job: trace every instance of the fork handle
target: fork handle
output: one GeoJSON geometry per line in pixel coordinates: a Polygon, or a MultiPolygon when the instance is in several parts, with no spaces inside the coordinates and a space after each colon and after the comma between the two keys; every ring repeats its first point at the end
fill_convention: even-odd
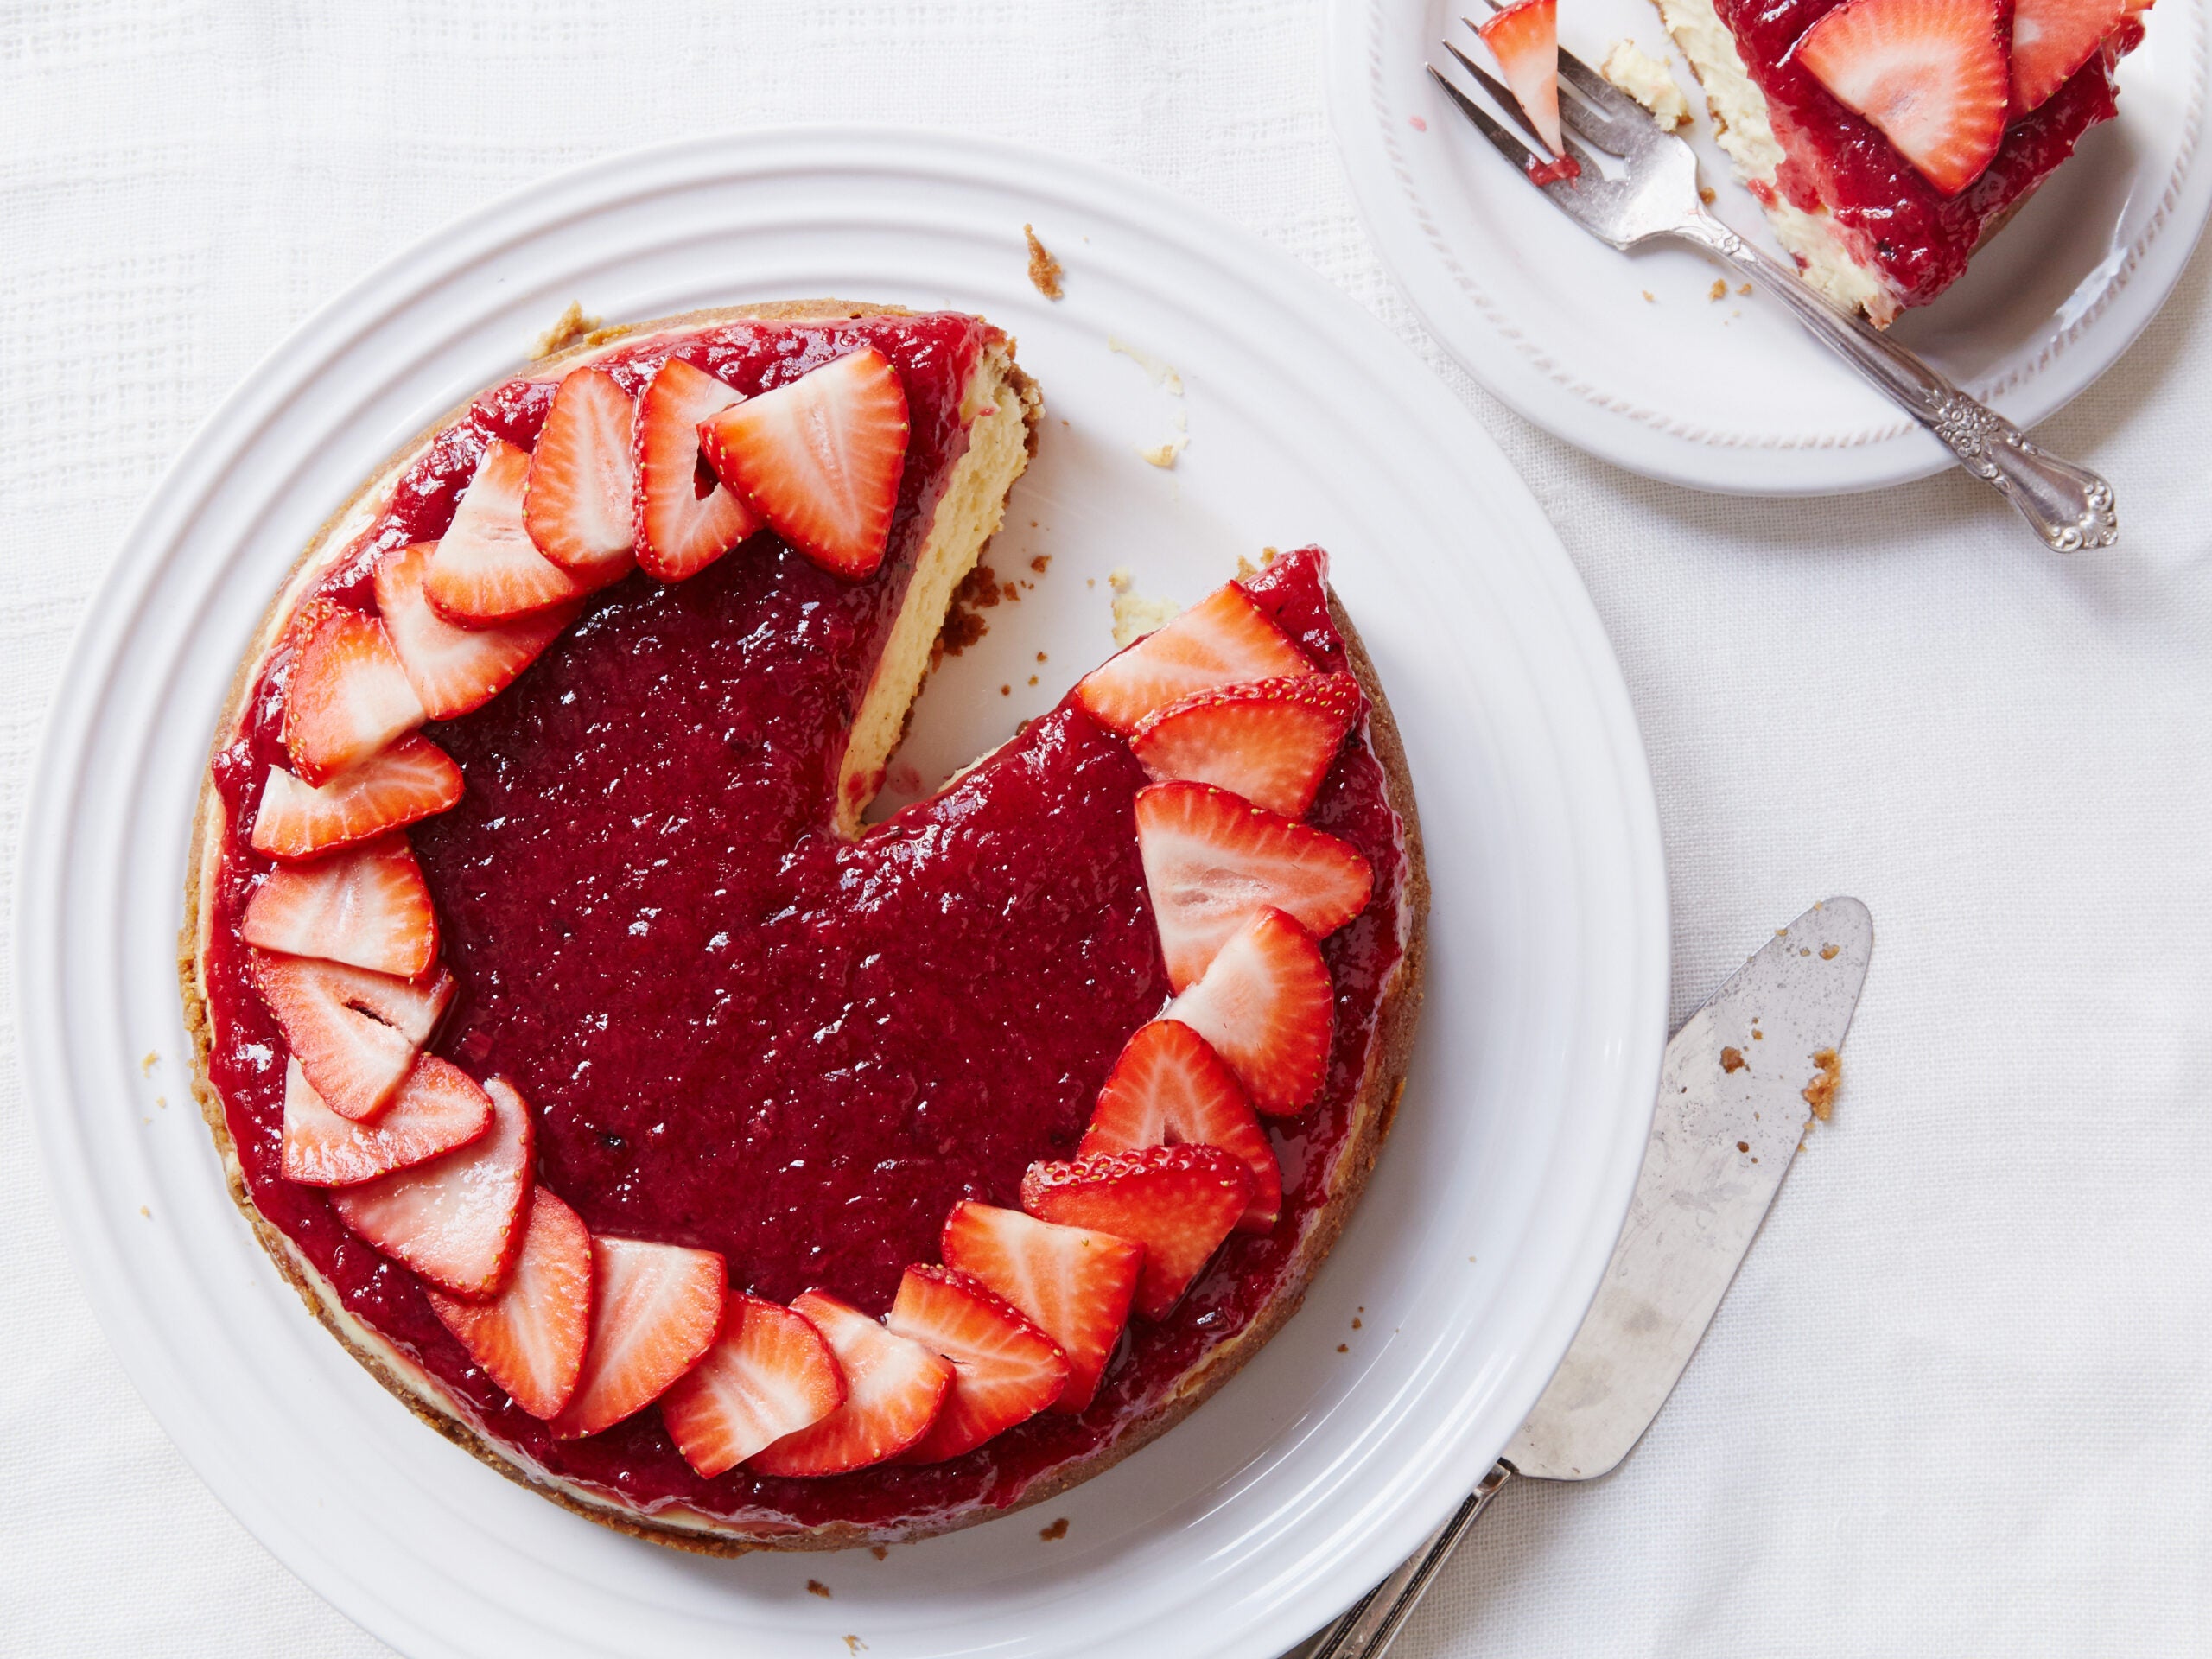
{"type": "Polygon", "coordinates": [[[2112,546],[2119,538],[2114,494],[2106,480],[2086,467],[2043,452],[2013,424],[1962,391],[1910,352],[1832,303],[1780,263],[1709,215],[1702,213],[1683,235],[1759,277],[1764,286],[1789,306],[1808,332],[1862,372],[1949,448],[1961,467],[1994,488],[2031,524],[2050,548],[2063,553],[2112,546]]]}
{"type": "Polygon", "coordinates": [[[1510,1478],[1512,1471],[1501,1461],[1493,1468],[1453,1516],[1408,1560],[1304,1647],[1285,1659],[1381,1659],[1441,1567],[1510,1478]]]}

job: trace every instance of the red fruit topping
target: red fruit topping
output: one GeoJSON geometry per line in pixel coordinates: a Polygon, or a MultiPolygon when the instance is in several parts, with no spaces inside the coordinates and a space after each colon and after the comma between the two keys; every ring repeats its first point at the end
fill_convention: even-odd
{"type": "Polygon", "coordinates": [[[906,395],[897,371],[881,353],[868,346],[705,420],[700,429],[700,442],[716,474],[798,551],[831,573],[855,580],[873,573],[884,556],[897,499],[909,430],[906,395]]]}
{"type": "Polygon", "coordinates": [[[932,1463],[957,1457],[1052,1404],[1064,1393],[1071,1367],[1061,1347],[1019,1310],[972,1274],[941,1267],[917,1266],[907,1268],[886,1325],[953,1363],[952,1389],[926,1434],[905,1455],[908,1462],[932,1463]]]}
{"type": "Polygon", "coordinates": [[[925,1434],[951,1389],[952,1364],[919,1343],[896,1334],[833,1296],[811,1289],[796,1299],[791,1306],[820,1331],[844,1376],[848,1395],[842,1404],[815,1424],[779,1439],[751,1458],[747,1466],[760,1474],[809,1477],[836,1474],[880,1462],[906,1452],[925,1434]]]}
{"type": "Polygon", "coordinates": [[[1325,937],[1357,915],[1369,901],[1373,872],[1361,853],[1338,837],[1255,806],[1229,792],[1201,783],[1172,783],[1149,787],[1135,802],[1140,851],[1170,982],[1179,992],[1196,983],[1231,937],[1269,906],[1291,915],[1316,937],[1325,937]]]}
{"type": "Polygon", "coordinates": [[[1185,1145],[1100,1154],[1068,1162],[1033,1163],[1022,1181],[1022,1206],[1043,1220],[1106,1232],[1143,1246],[1144,1256],[1135,1303],[1139,1314],[1154,1320],[1165,1318],[1248,1209],[1253,1179],[1242,1161],[1216,1147],[1185,1145]]]}
{"type": "Polygon", "coordinates": [[[1940,192],[1954,196],[1986,170],[2003,140],[2011,88],[2002,0],[1847,0],[1809,26],[1790,54],[1842,104],[1862,115],[1940,192]]]}
{"type": "Polygon", "coordinates": [[[534,1134],[527,1106],[504,1079],[492,1078],[482,1086],[494,1109],[493,1126],[481,1139],[435,1160],[331,1193],[333,1205],[346,1225],[378,1249],[440,1287],[464,1297],[482,1298],[495,1294],[508,1280],[523,1241],[523,1211],[531,1189],[534,1134]]]}
{"type": "Polygon", "coordinates": [[[424,595],[439,615],[467,627],[507,622],[568,605],[590,591],[590,585],[546,557],[533,543],[524,518],[524,494],[531,461],[528,453],[496,437],[490,441],[447,531],[435,546],[422,585],[424,595]]]}
{"type": "Polygon", "coordinates": [[[531,542],[544,556],[586,583],[597,587],[618,578],[633,564],[635,483],[633,399],[605,371],[587,366],[569,373],[559,385],[530,461],[524,503],[524,524],[531,542]]]}
{"type": "Polygon", "coordinates": [[[2107,36],[2130,12],[2129,0],[2014,0],[2009,59],[2010,96],[2008,118],[2015,119],[2041,106],[2090,59],[2107,36]]]}
{"type": "Polygon", "coordinates": [[[437,956],[437,924],[431,898],[404,834],[394,832],[373,841],[327,855],[313,861],[276,868],[249,899],[240,929],[247,943],[278,953],[329,960],[404,979],[414,979],[428,970],[437,956]]]}
{"type": "Polygon", "coordinates": [[[1271,1143],[1230,1068],[1192,1029],[1174,1020],[1160,1020],[1142,1026],[1128,1040],[1102,1089],[1090,1124],[1077,1148],[1077,1157],[1150,1147],[1194,1144],[1215,1147],[1240,1160],[1253,1179],[1250,1198],[1237,1230],[1266,1234],[1273,1229],[1281,1210],[1281,1171],[1271,1143]]]}
{"type": "Polygon", "coordinates": [[[573,1208],[540,1185],[532,1190],[519,1255],[505,1287],[489,1301],[467,1301],[425,1287],[431,1309],[490,1378],[530,1414],[544,1421],[558,1414],[574,1393],[582,1369],[590,1324],[594,1272],[591,1236],[573,1208]]]}
{"type": "Polygon", "coordinates": [[[361,1183],[423,1162],[475,1141],[489,1130],[494,1112],[489,1099],[473,1080],[444,1060],[427,1056],[420,1059],[393,1100],[372,1123],[364,1125],[333,1113],[308,1083],[296,1057],[288,1062],[282,1131],[282,1167],[285,1179],[308,1185],[338,1186],[361,1183]]]}
{"type": "Polygon", "coordinates": [[[1058,1344],[1071,1363],[1068,1380],[1052,1410],[1073,1414],[1089,1406],[1128,1319],[1143,1258],[1142,1247],[1107,1233],[1054,1224],[1017,1211],[963,1200],[953,1207],[943,1231],[942,1251],[946,1265],[975,1276],[1012,1304],[1058,1344]]]}
{"type": "Polygon", "coordinates": [[[284,693],[282,736],[296,772],[309,784],[319,785],[370,758],[396,738],[420,725],[426,716],[385,628],[377,618],[321,600],[304,607],[294,626],[298,646],[284,693]]]}
{"type": "Polygon", "coordinates": [[[1148,717],[1131,734],[1131,750],[1154,779],[1188,780],[1216,785],[1268,810],[1296,818],[1305,813],[1347,733],[1359,717],[1364,702],[1355,677],[1344,673],[1310,674],[1205,690],[1179,700],[1148,717]]]}
{"type": "Polygon", "coordinates": [[[449,757],[426,739],[412,734],[396,739],[389,747],[318,786],[271,765],[255,817],[251,843],[255,850],[275,859],[300,859],[352,844],[449,810],[463,791],[462,772],[449,757]]]}
{"type": "Polygon", "coordinates": [[[1296,1113],[1313,1098],[1325,1073],[1333,1026],[1333,994],[1329,973],[1312,934],[1295,919],[1276,909],[1264,909],[1224,944],[1200,979],[1172,1002],[1163,1016],[1186,1024],[1208,1041],[1237,1076],[1253,1104],[1263,1113],[1296,1113]]]}
{"type": "Polygon", "coordinates": [[[288,1046],[315,1090],[332,1112],[357,1122],[374,1116],[404,1083],[454,992],[454,981],[445,972],[410,982],[327,961],[257,952],[251,951],[251,977],[283,1030],[288,1046]]]}
{"type": "Polygon", "coordinates": [[[462,627],[440,615],[423,594],[424,579],[440,543],[421,543],[390,551],[378,563],[374,578],[378,606],[410,685],[430,719],[451,719],[480,708],[511,684],[575,617],[581,603],[557,607],[537,616],[500,625],[462,627]]]}
{"type": "Polygon", "coordinates": [[[780,1305],[734,1293],[727,1300],[719,1335],[702,1359],[668,1389],[660,1401],[662,1416],[678,1448],[696,1472],[709,1479],[747,1459],[773,1442],[820,1421],[842,1404],[848,1393],[842,1374],[824,1338],[805,1318],[780,1305]]]}
{"type": "Polygon", "coordinates": [[[1076,694],[1094,719],[1124,736],[1152,714],[1198,691],[1236,683],[1312,674],[1315,671],[1295,645],[1232,582],[1092,671],[1077,684],[1076,694]]]}
{"type": "Polygon", "coordinates": [[[635,435],[636,490],[633,519],[636,563],[649,574],[664,582],[684,580],[721,556],[760,527],[760,518],[738,494],[717,480],[701,454],[699,424],[738,403],[741,395],[725,383],[680,359],[671,359],[662,365],[638,397],[635,435]]]}
{"type": "Polygon", "coordinates": [[[725,1260],[717,1253],[628,1239],[596,1236],[593,1239],[594,1293],[589,1336],[582,1374],[569,1402],[551,1426],[556,1439],[576,1439],[598,1433],[632,1415],[658,1397],[707,1352],[720,1326],[726,1293],[725,1260]]]}
{"type": "Polygon", "coordinates": [[[1529,122],[1554,156],[1564,154],[1558,103],[1556,0],[1517,0],[1478,23],[1477,30],[1500,65],[1505,80],[1529,122]]]}

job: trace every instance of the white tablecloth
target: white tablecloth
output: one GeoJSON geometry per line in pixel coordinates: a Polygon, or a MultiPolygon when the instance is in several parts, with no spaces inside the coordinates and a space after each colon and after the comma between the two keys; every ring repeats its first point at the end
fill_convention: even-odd
{"type": "MultiPolygon", "coordinates": [[[[1517,421],[1446,362],[1411,317],[1357,223],[1323,118],[1314,16],[1262,1],[613,3],[324,5],[0,3],[0,798],[10,859],[35,736],[69,636],[128,520],[196,423],[300,315],[418,234],[548,170],[645,142],[744,124],[852,117],[957,126],[1115,162],[1243,223],[1383,317],[1471,404],[1535,488],[1582,570],[1623,661],[1651,753],[1672,872],[1678,1018],[1782,920],[1837,890],[1870,903],[1880,938],[1834,1124],[1813,1135],[1700,1354],[1649,1439],[1607,1481],[1510,1491],[1415,1621],[1405,1655],[2176,1653],[2212,1642],[2212,1122],[2203,1095],[2212,1027],[2212,315],[2209,252],[2123,363],[2045,431],[2117,481],[2126,547],[2069,562],[2037,553],[2000,506],[1956,475],[1871,498],[1772,504],[1698,497],[1609,470],[1517,421]]],[[[217,1504],[163,1437],[113,1360],[63,1256],[10,1064],[0,1084],[0,1650],[9,1654],[365,1655],[385,1651],[289,1576],[217,1504]]]]}

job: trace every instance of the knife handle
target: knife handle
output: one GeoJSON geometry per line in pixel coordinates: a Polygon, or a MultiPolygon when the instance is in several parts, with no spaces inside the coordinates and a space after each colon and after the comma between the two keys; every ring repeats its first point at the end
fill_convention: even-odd
{"type": "Polygon", "coordinates": [[[1496,1465],[1452,1517],[1431,1536],[1424,1547],[1318,1636],[1305,1651],[1304,1659],[1380,1659],[1446,1560],[1510,1478],[1512,1471],[1502,1462],[1496,1465]]]}

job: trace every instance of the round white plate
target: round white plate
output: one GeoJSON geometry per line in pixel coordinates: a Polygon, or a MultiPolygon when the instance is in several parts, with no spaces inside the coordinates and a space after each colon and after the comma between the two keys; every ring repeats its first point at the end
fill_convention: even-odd
{"type": "Polygon", "coordinates": [[[1582,588],[1533,499],[1464,408],[1378,325],[1292,264],[1173,200],[1104,170],[939,135],[830,129],[728,137],[642,152],[564,175],[468,217],[368,276],[283,343],[194,437],[130,534],[77,643],[47,733],[23,839],[16,942],[22,1040],[40,1146],[76,1262],[119,1357],[209,1485],[306,1581],[392,1645],[415,1655],[849,1656],[1038,1655],[1272,1656],[1344,1605],[1441,1520],[1516,1428],[1574,1332],[1615,1237],[1647,1134],[1668,990],[1668,923],[1653,793],[1624,686],[1582,588]],[[209,730],[252,625],[300,545],[386,453],[460,397],[517,367],[527,341],[574,297],[607,318],[639,318],[716,303],[831,294],[979,310],[1012,329],[1049,403],[1042,448],[990,557],[1002,575],[1034,583],[929,685],[906,757],[931,782],[1056,700],[1076,673],[1109,652],[1108,572],[1131,565],[1143,590],[1191,601],[1266,543],[1325,543],[1403,722],[1430,844],[1435,892],[1427,1016],[1404,1107],[1369,1197],[1300,1316],[1222,1395],[1165,1440],[1046,1508],[889,1553],[706,1560],[631,1541],[577,1519],[487,1471],[414,1420],[308,1317],[235,1212],[188,1093],[174,963],[186,839],[209,730]],[[1050,305],[1024,279],[1026,219],[1067,263],[1067,300],[1050,305]],[[1139,460],[1182,413],[1191,445],[1173,472],[1139,460]],[[1112,341],[1179,371],[1180,398],[1112,341]]]}
{"type": "MultiPolygon", "coordinates": [[[[1473,84],[1440,50],[1446,38],[1486,60],[1462,15],[1485,11],[1481,0],[1332,0],[1325,30],[1330,119],[1360,209],[1382,254],[1438,339],[1469,372],[1518,412],[1566,441],[1634,472],[1692,487],[1758,495],[1868,490],[1926,475],[1953,463],[1948,451],[1799,329],[1779,304],[1751,296],[1711,299],[1717,262],[1669,245],[1625,256],[1596,241],[1526,184],[1428,79],[1425,60],[1473,84]]],[[[2201,143],[2212,60],[2203,0],[2168,0],[2149,15],[2146,41],[2122,63],[2119,118],[2096,129],[1948,292],[1892,325],[1896,336],[2024,428],[2050,416],[2112,365],[2146,325],[2178,278],[2212,207],[2212,175],[2201,143]]],[[[1713,142],[1696,81],[1647,0],[1573,0],[1560,8],[1561,45],[1595,66],[1624,37],[1667,60],[1698,115],[1692,136],[1720,217],[1777,254],[1761,212],[1713,142]]]]}

